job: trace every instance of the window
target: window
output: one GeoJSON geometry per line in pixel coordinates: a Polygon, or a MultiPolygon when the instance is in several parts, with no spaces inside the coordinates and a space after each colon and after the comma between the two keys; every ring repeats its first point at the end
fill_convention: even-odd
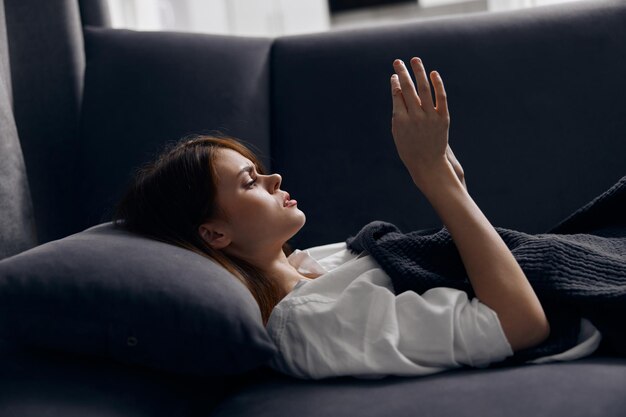
{"type": "Polygon", "coordinates": [[[112,19],[113,27],[141,30],[165,30],[268,37],[315,32],[369,25],[437,17],[454,14],[510,10],[577,1],[594,1],[590,0],[108,0],[112,19]]]}

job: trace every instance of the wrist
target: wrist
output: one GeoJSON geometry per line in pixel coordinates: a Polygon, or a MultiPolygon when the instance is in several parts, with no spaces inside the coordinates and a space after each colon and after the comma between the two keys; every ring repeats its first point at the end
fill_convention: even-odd
{"type": "Polygon", "coordinates": [[[464,189],[462,182],[459,179],[450,163],[446,159],[440,162],[427,167],[424,167],[420,170],[412,170],[411,174],[414,184],[427,196],[432,192],[446,188],[455,187],[464,189]]]}

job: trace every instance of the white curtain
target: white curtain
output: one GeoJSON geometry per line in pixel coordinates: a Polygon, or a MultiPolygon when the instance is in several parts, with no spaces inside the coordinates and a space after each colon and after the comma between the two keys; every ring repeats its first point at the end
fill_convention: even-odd
{"type": "MultiPolygon", "coordinates": [[[[138,30],[165,30],[184,31],[251,36],[277,36],[324,31],[331,29],[331,20],[327,0],[108,0],[110,7],[113,27],[126,28],[138,30]]],[[[448,11],[456,4],[462,9],[464,4],[468,4],[468,0],[418,0],[413,7],[408,3],[406,16],[398,16],[397,10],[386,15],[384,7],[375,8],[377,13],[355,12],[360,15],[357,19],[370,19],[372,23],[379,21],[410,17],[416,11],[429,9],[436,6],[449,6],[448,11]]],[[[475,0],[489,11],[509,10],[582,0],[475,0]]]]}
{"type": "Polygon", "coordinates": [[[169,30],[253,36],[276,36],[329,30],[330,22],[327,0],[109,0],[113,27],[128,28],[139,30],[169,30]]]}

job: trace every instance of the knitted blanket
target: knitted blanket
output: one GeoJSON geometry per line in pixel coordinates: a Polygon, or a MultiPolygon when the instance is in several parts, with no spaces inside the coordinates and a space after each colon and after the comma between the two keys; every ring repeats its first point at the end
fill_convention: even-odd
{"type": "MultiPolygon", "coordinates": [[[[541,345],[518,352],[501,364],[519,363],[539,357],[561,352],[577,344],[581,316],[589,319],[603,334],[602,347],[608,352],[626,355],[626,254],[626,175],[610,188],[543,234],[532,234],[496,227],[495,229],[509,248],[523,270],[541,302],[551,326],[551,336],[541,345]]],[[[347,246],[354,253],[369,252],[391,278],[396,295],[411,289],[420,294],[433,287],[451,287],[466,291],[471,298],[475,295],[456,247],[447,229],[429,229],[403,233],[392,223],[375,221],[366,225],[354,236],[347,239],[347,246]]]]}

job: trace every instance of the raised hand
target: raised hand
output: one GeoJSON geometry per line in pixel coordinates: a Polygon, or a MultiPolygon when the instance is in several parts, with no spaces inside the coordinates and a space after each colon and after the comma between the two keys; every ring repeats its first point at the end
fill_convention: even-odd
{"type": "Polygon", "coordinates": [[[435,90],[436,105],[433,104],[430,87],[424,67],[418,58],[411,58],[411,64],[418,86],[417,91],[405,64],[399,60],[394,61],[395,74],[390,78],[393,101],[392,133],[399,155],[415,182],[437,213],[454,240],[477,298],[497,314],[503,331],[513,351],[517,351],[538,345],[550,335],[550,326],[539,300],[521,268],[507,246],[464,187],[463,171],[448,144],[448,132],[450,121],[443,82],[436,70],[429,73],[435,90]]]}
{"type": "Polygon", "coordinates": [[[391,89],[393,101],[392,133],[398,154],[417,185],[428,180],[428,176],[435,170],[445,167],[449,168],[452,164],[448,158],[448,154],[453,155],[448,145],[448,133],[450,122],[450,116],[448,111],[446,94],[441,76],[434,70],[430,74],[435,92],[436,104],[433,103],[430,86],[423,64],[419,58],[415,57],[410,61],[417,83],[417,90],[414,84],[409,72],[402,60],[395,60],[393,64],[395,72],[391,78],[391,89]]]}

